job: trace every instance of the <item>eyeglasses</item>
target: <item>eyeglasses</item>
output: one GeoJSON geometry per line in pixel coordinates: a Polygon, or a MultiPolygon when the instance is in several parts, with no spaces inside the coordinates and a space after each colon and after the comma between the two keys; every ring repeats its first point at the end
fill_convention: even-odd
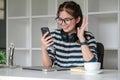
{"type": "Polygon", "coordinates": [[[63,21],[66,25],[69,25],[74,18],[67,18],[63,19],[58,17],[57,19],[56,17],[56,19],[58,23],[58,24],[62,25],[63,21]]]}

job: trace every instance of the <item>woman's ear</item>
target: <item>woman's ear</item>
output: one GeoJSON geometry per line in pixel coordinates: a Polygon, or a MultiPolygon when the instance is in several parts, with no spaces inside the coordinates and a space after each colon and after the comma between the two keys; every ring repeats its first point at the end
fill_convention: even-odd
{"type": "Polygon", "coordinates": [[[76,20],[76,23],[79,23],[81,19],[79,16],[76,20]]]}

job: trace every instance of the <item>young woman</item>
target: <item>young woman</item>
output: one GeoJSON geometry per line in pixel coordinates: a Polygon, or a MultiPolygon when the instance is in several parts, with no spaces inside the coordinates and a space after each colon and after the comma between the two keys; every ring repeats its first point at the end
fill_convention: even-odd
{"type": "Polygon", "coordinates": [[[93,62],[97,61],[96,46],[96,42],[94,37],[93,34],[87,31],[85,31],[86,26],[87,28],[88,23],[87,19],[83,17],[81,9],[79,5],[73,1],[67,1],[65,2],[59,6],[57,13],[57,17],[56,19],[59,25],[60,29],[56,29],[55,31],[51,32],[51,36],[47,36],[48,34],[48,32],[43,35],[41,39],[41,43],[42,43],[41,47],[42,57],[44,67],[52,67],[52,66],[65,68],[69,68],[81,66],[84,66],[84,62],[93,62]]]}

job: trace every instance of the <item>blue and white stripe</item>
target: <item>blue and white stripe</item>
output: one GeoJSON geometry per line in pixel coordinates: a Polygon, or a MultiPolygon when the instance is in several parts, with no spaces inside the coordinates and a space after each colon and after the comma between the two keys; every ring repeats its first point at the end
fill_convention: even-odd
{"type": "MultiPolygon", "coordinates": [[[[53,61],[53,65],[59,67],[68,68],[80,66],[83,66],[84,61],[85,62],[83,58],[81,50],[81,46],[80,44],[76,42],[71,42],[73,43],[69,42],[64,42],[61,37],[61,31],[59,30],[55,30],[55,31],[51,33],[54,38],[54,44],[51,49],[50,47],[48,50],[48,53],[50,57],[51,57],[53,61]]],[[[96,48],[96,42],[94,37],[92,33],[91,35],[91,33],[86,31],[85,35],[86,34],[88,46],[89,46],[91,51],[92,51],[95,56],[95,57],[97,61],[96,48]]]]}

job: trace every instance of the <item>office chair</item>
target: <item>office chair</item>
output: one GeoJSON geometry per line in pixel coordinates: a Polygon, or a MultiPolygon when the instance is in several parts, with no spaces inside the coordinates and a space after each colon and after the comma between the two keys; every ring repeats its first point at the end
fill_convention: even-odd
{"type": "Polygon", "coordinates": [[[101,69],[103,69],[103,65],[104,53],[104,45],[102,43],[98,42],[97,43],[97,49],[98,61],[99,62],[101,63],[101,69]]]}

